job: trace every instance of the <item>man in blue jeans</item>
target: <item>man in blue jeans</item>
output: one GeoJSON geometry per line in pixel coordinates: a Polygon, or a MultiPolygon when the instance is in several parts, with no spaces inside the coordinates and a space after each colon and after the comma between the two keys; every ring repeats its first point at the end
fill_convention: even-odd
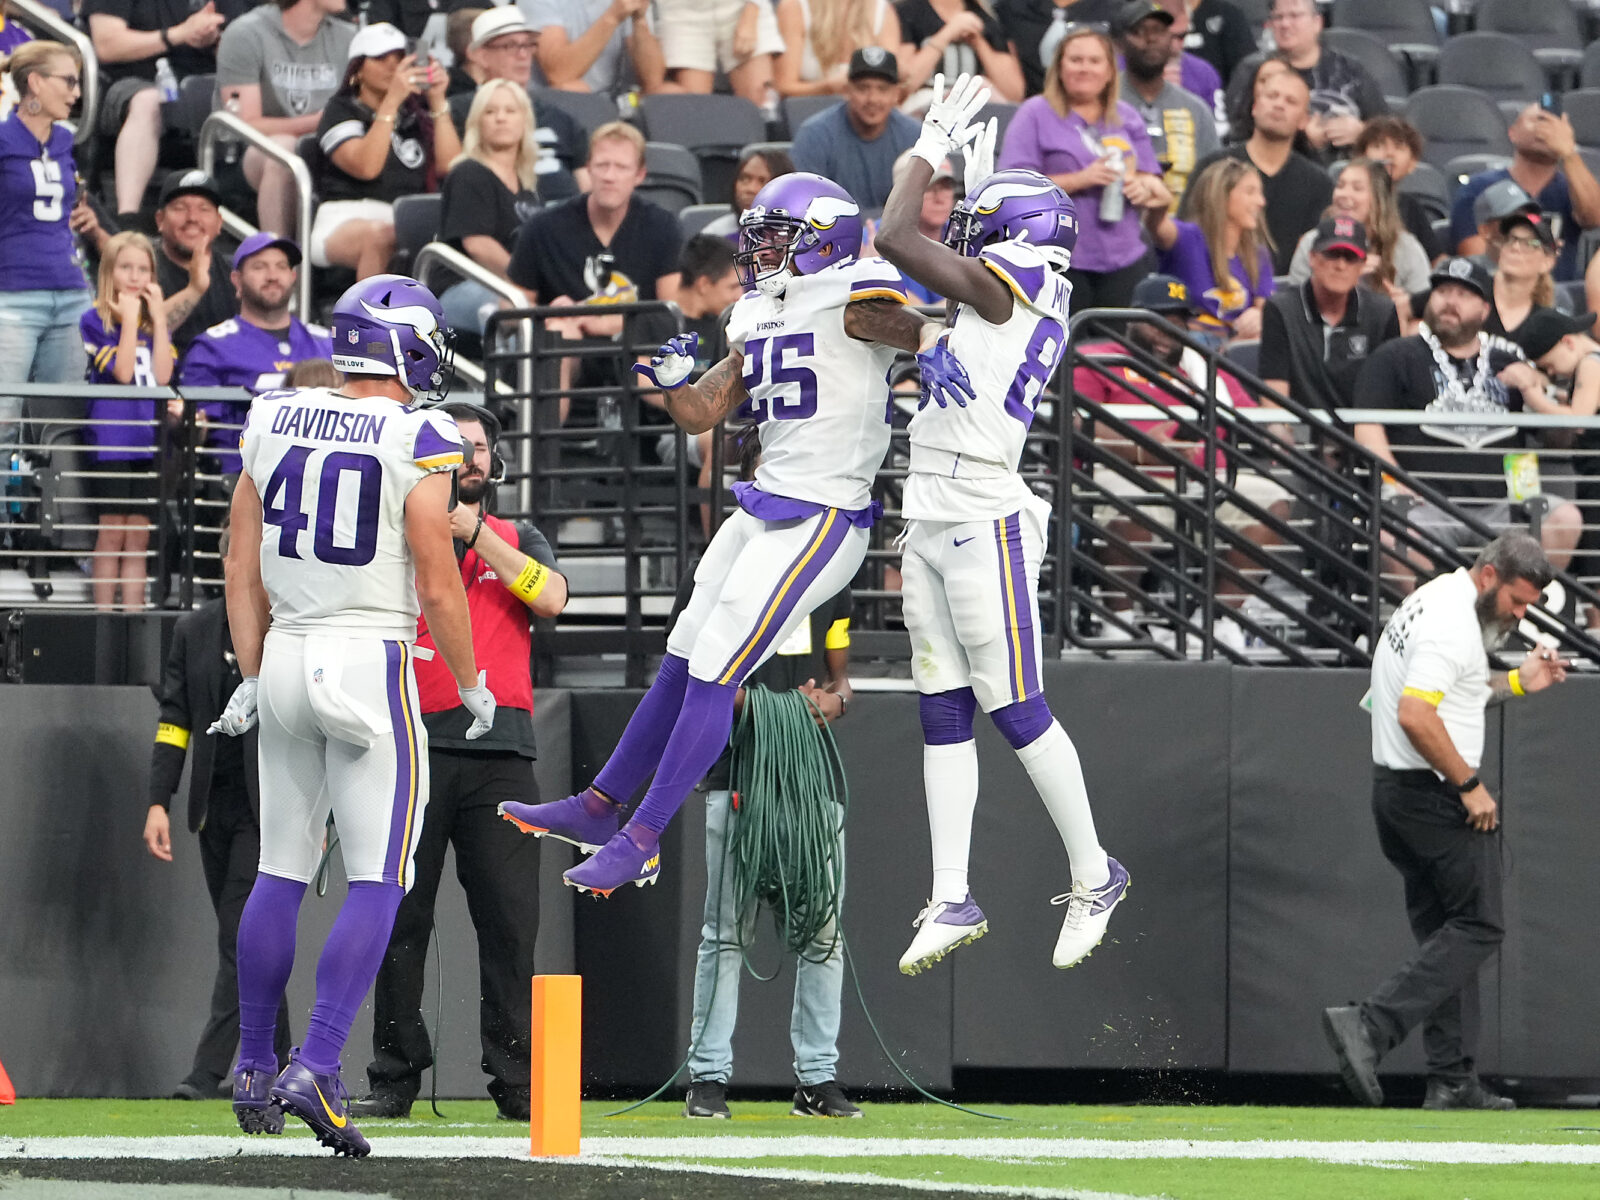
{"type": "MultiPolygon", "coordinates": [[[[743,944],[753,931],[756,912],[736,913],[731,848],[739,820],[729,788],[729,755],[725,752],[707,776],[706,858],[707,888],[701,941],[698,949],[691,1027],[690,1078],[683,1115],[694,1118],[729,1118],[726,1094],[733,1067],[732,1038],[736,1024],[743,944]]],[[[791,1031],[796,1081],[792,1115],[859,1118],[863,1112],[845,1097],[835,1078],[844,956],[830,925],[797,960],[791,1031]]],[[[817,609],[747,682],[778,691],[798,690],[807,695],[830,724],[846,713],[852,693],[847,675],[851,594],[848,587],[817,609]]],[[[686,604],[694,573],[689,571],[676,606],[686,604]]],[[[735,711],[742,711],[744,688],[739,689],[735,711]]],[[[844,847],[842,824],[837,849],[842,862],[844,847]]]]}

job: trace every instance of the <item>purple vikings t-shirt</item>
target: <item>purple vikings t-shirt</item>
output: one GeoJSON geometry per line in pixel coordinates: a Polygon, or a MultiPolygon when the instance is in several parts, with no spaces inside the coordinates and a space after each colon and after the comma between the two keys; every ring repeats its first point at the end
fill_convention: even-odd
{"type": "MultiPolygon", "coordinates": [[[[1112,147],[1120,148],[1131,169],[1158,175],[1160,171],[1143,119],[1134,107],[1120,102],[1109,120],[1092,129],[1076,112],[1060,117],[1045,96],[1036,96],[1022,103],[1007,130],[997,164],[1000,169],[1019,167],[1054,175],[1080,171],[1112,147]]],[[[1087,272],[1110,272],[1132,265],[1145,254],[1145,245],[1141,236],[1140,210],[1126,203],[1120,221],[1108,224],[1098,218],[1102,187],[1095,187],[1073,194],[1081,230],[1071,266],[1087,272]]]]}
{"type": "Polygon", "coordinates": [[[1179,86],[1199,97],[1212,108],[1213,112],[1220,115],[1225,112],[1224,98],[1224,85],[1216,68],[1204,59],[1186,52],[1181,55],[1179,86]]]}
{"type": "MultiPolygon", "coordinates": [[[[314,332],[294,317],[285,329],[268,330],[236,317],[210,327],[191,343],[180,365],[179,382],[190,387],[241,387],[253,394],[282,387],[284,374],[298,361],[332,358],[330,337],[324,332],[314,332]]],[[[238,429],[214,427],[207,431],[206,444],[221,449],[221,468],[225,473],[237,471],[243,466],[235,449],[239,436],[238,429]]],[[[214,422],[241,427],[250,403],[206,402],[199,405],[214,422]]]]}
{"type": "Polygon", "coordinates": [[[1274,290],[1271,256],[1264,246],[1260,248],[1256,285],[1252,286],[1238,254],[1229,261],[1228,269],[1236,285],[1230,289],[1219,287],[1214,275],[1205,238],[1200,228],[1190,221],[1174,220],[1179,235],[1171,249],[1162,253],[1157,268],[1159,272],[1173,275],[1185,282],[1191,296],[1197,298],[1203,321],[1228,326],[1258,300],[1270,296],[1274,290]]]}
{"type": "Polygon", "coordinates": [[[86,285],[68,223],[77,196],[72,132],[63,124],[55,124],[44,147],[15,114],[0,121],[0,291],[55,290],[83,290],[86,285]]]}
{"type": "MultiPolygon", "coordinates": [[[[110,421],[118,424],[91,424],[85,428],[86,441],[97,448],[92,457],[100,461],[151,461],[158,434],[156,428],[157,400],[96,397],[89,402],[89,417],[92,422],[110,421]]],[[[91,307],[79,321],[88,361],[86,380],[92,384],[120,385],[113,372],[121,326],[107,327],[97,310],[91,307]]],[[[141,329],[138,339],[134,375],[126,386],[158,388],[153,369],[151,334],[141,329]]]]}

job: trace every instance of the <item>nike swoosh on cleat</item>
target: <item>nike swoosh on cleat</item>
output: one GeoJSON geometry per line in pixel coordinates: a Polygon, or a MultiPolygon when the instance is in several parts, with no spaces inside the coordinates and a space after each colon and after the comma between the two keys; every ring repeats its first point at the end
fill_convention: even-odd
{"type": "Polygon", "coordinates": [[[977,536],[975,535],[964,538],[954,540],[954,547],[959,548],[973,540],[977,536]]]}
{"type": "Polygon", "coordinates": [[[322,1094],[318,1085],[313,1080],[313,1087],[330,1122],[337,1128],[343,1129],[346,1125],[349,1118],[339,1116],[335,1114],[322,1094]]]}

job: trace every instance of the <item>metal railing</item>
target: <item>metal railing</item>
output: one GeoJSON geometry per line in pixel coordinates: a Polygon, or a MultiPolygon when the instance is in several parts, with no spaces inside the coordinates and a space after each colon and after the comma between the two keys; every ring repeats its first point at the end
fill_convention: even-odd
{"type": "Polygon", "coordinates": [[[90,37],[63,19],[53,10],[35,0],[9,0],[9,16],[18,21],[36,37],[72,45],[77,50],[82,62],[79,116],[74,128],[74,141],[80,144],[93,137],[96,130],[100,98],[100,85],[98,61],[90,37]]]}
{"type": "MultiPolygon", "coordinates": [[[[309,260],[314,199],[313,185],[308,165],[295,151],[286,149],[235,115],[224,110],[211,113],[201,125],[198,142],[198,161],[201,169],[215,178],[218,147],[224,143],[243,142],[289,170],[294,181],[297,197],[296,240],[308,258],[299,272],[295,299],[295,311],[302,320],[309,320],[312,309],[312,270],[309,260]]],[[[236,213],[224,207],[222,211],[224,223],[231,233],[241,238],[257,231],[236,213]]]]}

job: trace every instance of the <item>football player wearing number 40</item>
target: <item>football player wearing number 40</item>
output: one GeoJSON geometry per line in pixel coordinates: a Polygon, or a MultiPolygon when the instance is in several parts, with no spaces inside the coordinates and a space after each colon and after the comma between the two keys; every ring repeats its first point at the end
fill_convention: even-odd
{"type": "Polygon", "coordinates": [[[970,373],[971,399],[954,407],[923,403],[910,425],[910,462],[903,503],[903,603],[920,700],[933,865],[932,893],[899,969],[914,975],[988,930],[968,885],[969,847],[978,791],[978,762],[971,721],[978,705],[986,711],[1024,764],[1065,844],[1072,876],[1071,889],[1053,900],[1068,906],[1051,961],[1062,969],[1082,961],[1103,938],[1112,910],[1127,892],[1128,874],[1099,844],[1076,749],[1044,701],[1036,585],[1051,508],[1022,482],[1017,467],[1037,404],[1065,350],[1071,285],[1065,275],[1079,231],[1073,201],[1048,178],[1028,170],[993,171],[996,123],[972,124],[990,94],[979,79],[960,75],[947,93],[940,75],[909,167],[889,196],[874,246],[916,282],[948,298],[953,312],[928,363],[937,372],[964,366],[970,373]],[[922,193],[938,166],[964,146],[967,193],[948,220],[942,244],[921,235],[918,226],[922,193]]]}
{"type": "Polygon", "coordinates": [[[428,801],[427,745],[411,663],[419,610],[474,722],[465,737],[479,738],[493,726],[495,701],[475,663],[466,597],[453,546],[449,514],[451,473],[464,462],[460,437],[451,417],[412,406],[421,397],[443,398],[449,348],[438,300],[414,279],[386,274],[359,282],[341,297],[333,312],[333,361],[347,375],[345,386],[266,392],[253,401],[240,442],[244,472],[233,495],[226,593],[229,623],[243,681],[209,733],[244,734],[259,721],[261,855],[257,877],[237,931],[241,1051],[234,1079],[234,1111],[245,1133],[281,1133],[285,1111],[303,1120],[336,1153],[364,1157],[370,1147],[350,1119],[338,1061],[351,1024],[379,969],[400,901],[412,883],[412,860],[428,801]],[[319,861],[329,808],[337,820],[349,888],[317,966],[317,993],[305,1040],[281,1072],[271,1049],[276,1008],[293,966],[298,908],[319,861]]]}
{"type": "MultiPolygon", "coordinates": [[[[596,854],[564,874],[568,885],[605,897],[623,885],[651,883],[659,875],[659,835],[727,745],[737,688],[816,607],[848,585],[863,559],[877,510],[870,491],[890,440],[888,370],[897,351],[916,352],[938,332],[908,305],[901,275],[881,259],[860,257],[863,223],[859,207],[838,184],[805,172],[770,180],[741,217],[737,262],[746,295],[734,305],[728,325],[729,354],[693,385],[686,382],[694,363],[695,337],[672,338],[639,372],[663,392],[668,413],[689,434],[713,429],[735,409],[758,423],[761,457],[754,481],[734,486],[740,510],[722,525],[700,561],[691,598],[673,628],[659,673],[591,787],[563,800],[541,805],[502,803],[500,812],[528,833],[559,838],[596,854]],[[651,787],[625,827],[621,810],[652,774],[651,787]]],[[[965,386],[956,371],[951,386],[965,386]]]]}

